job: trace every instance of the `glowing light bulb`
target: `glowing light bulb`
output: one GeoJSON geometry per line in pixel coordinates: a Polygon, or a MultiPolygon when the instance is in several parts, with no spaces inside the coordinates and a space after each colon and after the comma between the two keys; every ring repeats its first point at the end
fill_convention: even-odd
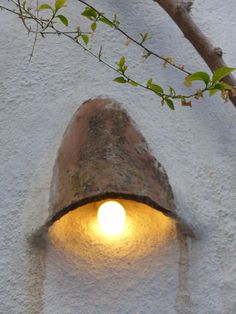
{"type": "Polygon", "coordinates": [[[99,208],[97,217],[103,232],[108,235],[117,235],[121,233],[123,228],[126,217],[126,213],[124,208],[122,205],[115,201],[107,201],[102,204],[99,208]]]}

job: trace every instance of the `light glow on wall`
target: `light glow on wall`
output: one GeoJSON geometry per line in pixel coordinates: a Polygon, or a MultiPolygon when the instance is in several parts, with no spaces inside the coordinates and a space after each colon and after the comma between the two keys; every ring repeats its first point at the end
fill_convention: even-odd
{"type": "Polygon", "coordinates": [[[100,226],[103,233],[109,236],[117,235],[121,234],[124,228],[124,226],[126,218],[126,213],[124,207],[119,203],[115,201],[107,201],[100,205],[98,212],[98,215],[97,215],[100,226]]]}
{"type": "Polygon", "coordinates": [[[86,261],[85,265],[92,265],[96,264],[96,267],[114,267],[121,261],[128,266],[127,262],[133,262],[138,259],[148,255],[154,250],[158,250],[160,255],[163,250],[168,248],[168,242],[172,243],[176,236],[175,221],[156,210],[145,204],[130,200],[118,199],[108,199],[106,200],[89,203],[69,212],[54,223],[49,230],[49,237],[55,248],[60,251],[63,255],[75,264],[81,265],[81,259],[86,261]],[[122,232],[117,234],[107,235],[102,229],[98,217],[98,212],[101,205],[109,201],[115,201],[125,208],[126,218],[122,228],[122,232]]]}

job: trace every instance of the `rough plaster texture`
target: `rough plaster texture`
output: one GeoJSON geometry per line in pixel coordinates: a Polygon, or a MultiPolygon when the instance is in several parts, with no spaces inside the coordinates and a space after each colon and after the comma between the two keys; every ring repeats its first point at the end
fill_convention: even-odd
{"type": "MultiPolygon", "coordinates": [[[[0,236],[0,313],[43,313],[47,314],[92,313],[163,313],[236,314],[236,213],[235,209],[236,197],[236,161],[235,128],[236,112],[231,104],[224,104],[216,97],[199,101],[192,109],[178,108],[175,113],[161,107],[157,98],[141,90],[112,83],[113,74],[84,53],[70,42],[57,38],[50,38],[38,41],[34,57],[30,64],[28,61],[33,39],[27,35],[19,20],[8,14],[0,12],[1,33],[0,68],[0,126],[1,136],[0,191],[1,213],[0,236]],[[114,265],[109,272],[96,269],[96,261],[86,269],[82,259],[79,267],[75,267],[49,243],[39,248],[32,248],[26,240],[26,236],[41,224],[47,216],[49,190],[53,166],[63,133],[74,112],[85,99],[103,94],[114,98],[122,103],[136,122],[157,158],[166,169],[176,198],[178,213],[197,231],[198,239],[190,239],[178,234],[166,246],[162,254],[157,250],[130,264],[124,260],[114,265]]],[[[204,69],[205,65],[166,14],[152,1],[131,0],[109,1],[102,0],[97,6],[109,14],[117,13],[126,30],[136,36],[139,32],[150,31],[152,36],[149,45],[163,55],[171,55],[179,63],[185,62],[187,69],[204,69]]],[[[235,16],[236,4],[234,0],[218,1],[196,0],[193,16],[217,46],[223,47],[227,64],[235,66],[235,16]]],[[[99,36],[94,39],[95,45],[101,41],[100,35],[107,39],[103,49],[110,61],[116,59],[119,52],[127,55],[128,60],[135,56],[132,73],[144,79],[156,75],[162,84],[175,83],[182,89],[182,75],[172,70],[165,70],[152,60],[140,64],[140,50],[132,46],[119,50],[124,41],[119,35],[116,39],[112,31],[103,26],[99,36]]],[[[77,2],[72,0],[74,25],[78,23],[76,11],[77,2]]]]}

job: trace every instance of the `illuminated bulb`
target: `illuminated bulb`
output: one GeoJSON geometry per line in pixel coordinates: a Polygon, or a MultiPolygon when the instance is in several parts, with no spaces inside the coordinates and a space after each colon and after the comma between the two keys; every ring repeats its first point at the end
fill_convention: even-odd
{"type": "Polygon", "coordinates": [[[102,204],[99,208],[98,213],[98,220],[100,224],[102,230],[105,234],[112,235],[117,235],[121,233],[123,228],[126,217],[126,213],[124,208],[122,205],[115,201],[107,201],[102,204]]]}

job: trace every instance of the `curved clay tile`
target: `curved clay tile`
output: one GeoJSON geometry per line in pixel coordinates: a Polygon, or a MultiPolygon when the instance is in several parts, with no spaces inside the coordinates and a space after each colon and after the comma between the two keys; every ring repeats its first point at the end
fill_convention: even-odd
{"type": "Polygon", "coordinates": [[[87,203],[108,198],[121,198],[134,200],[148,205],[158,210],[171,217],[176,217],[175,205],[172,190],[166,172],[160,164],[152,155],[144,138],[137,129],[125,110],[116,102],[111,99],[103,99],[97,98],[86,102],[80,107],[74,115],[65,132],[55,165],[54,170],[50,199],[49,217],[47,225],[49,225],[69,211],[87,203]]]}

